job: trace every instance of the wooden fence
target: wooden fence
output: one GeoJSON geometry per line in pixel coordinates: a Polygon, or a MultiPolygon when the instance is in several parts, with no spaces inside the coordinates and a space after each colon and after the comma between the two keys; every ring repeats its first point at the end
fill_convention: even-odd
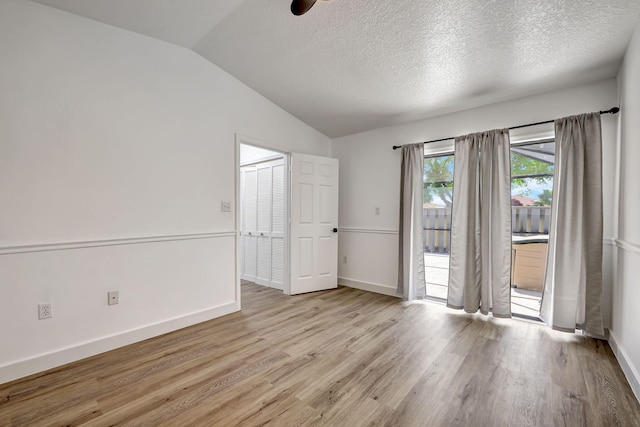
{"type": "MultiPolygon", "coordinates": [[[[426,252],[433,253],[448,253],[449,249],[451,222],[451,208],[425,208],[423,211],[423,244],[426,252]]],[[[550,214],[551,214],[550,207],[526,206],[512,206],[512,231],[514,235],[545,235],[549,234],[550,214]]]]}

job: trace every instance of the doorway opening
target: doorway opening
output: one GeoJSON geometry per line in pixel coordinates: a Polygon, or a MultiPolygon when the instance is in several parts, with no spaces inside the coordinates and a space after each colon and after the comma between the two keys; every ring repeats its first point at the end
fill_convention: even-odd
{"type": "Polygon", "coordinates": [[[288,165],[288,155],[248,144],[241,143],[239,147],[240,155],[239,208],[239,235],[240,279],[286,292],[288,288],[288,223],[288,189],[287,185],[288,165]]]}
{"type": "MultiPolygon", "coordinates": [[[[511,144],[512,259],[511,296],[511,310],[514,316],[539,320],[539,311],[543,288],[548,244],[555,157],[555,141],[549,139],[511,144]]],[[[423,240],[425,267],[426,293],[429,299],[444,302],[447,298],[449,275],[449,256],[454,163],[454,154],[452,150],[424,156],[423,213],[423,240]]]]}
{"type": "Polygon", "coordinates": [[[544,285],[549,235],[555,154],[555,142],[553,138],[544,140],[519,143],[511,145],[511,189],[512,211],[512,267],[511,271],[512,301],[512,313],[530,318],[539,319],[540,304],[544,285]]]}

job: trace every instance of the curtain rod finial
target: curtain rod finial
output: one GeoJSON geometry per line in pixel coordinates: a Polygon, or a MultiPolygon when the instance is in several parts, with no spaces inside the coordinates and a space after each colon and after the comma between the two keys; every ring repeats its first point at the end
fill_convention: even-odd
{"type": "Polygon", "coordinates": [[[620,108],[618,107],[613,107],[608,110],[600,111],[600,114],[617,114],[620,110],[620,108]]]}
{"type": "Polygon", "coordinates": [[[392,150],[395,150],[402,147],[403,146],[395,146],[395,144],[392,148],[394,149],[392,150]]]}

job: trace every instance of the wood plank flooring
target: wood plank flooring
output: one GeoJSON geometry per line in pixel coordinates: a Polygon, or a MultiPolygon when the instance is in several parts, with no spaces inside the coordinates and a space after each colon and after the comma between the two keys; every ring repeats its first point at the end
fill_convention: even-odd
{"type": "Polygon", "coordinates": [[[80,425],[89,426],[129,425],[134,426],[433,426],[640,426],[640,406],[606,342],[554,331],[540,324],[461,313],[433,303],[407,303],[394,298],[346,288],[291,297],[274,290],[252,284],[243,284],[243,311],[0,386],[0,426],[80,425]]]}

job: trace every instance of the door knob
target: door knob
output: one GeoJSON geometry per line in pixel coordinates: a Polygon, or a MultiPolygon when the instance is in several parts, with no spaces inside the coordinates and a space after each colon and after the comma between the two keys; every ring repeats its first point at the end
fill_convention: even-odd
{"type": "Polygon", "coordinates": [[[338,231],[338,228],[333,228],[332,232],[333,231],[335,233],[339,232],[338,231]]]}

